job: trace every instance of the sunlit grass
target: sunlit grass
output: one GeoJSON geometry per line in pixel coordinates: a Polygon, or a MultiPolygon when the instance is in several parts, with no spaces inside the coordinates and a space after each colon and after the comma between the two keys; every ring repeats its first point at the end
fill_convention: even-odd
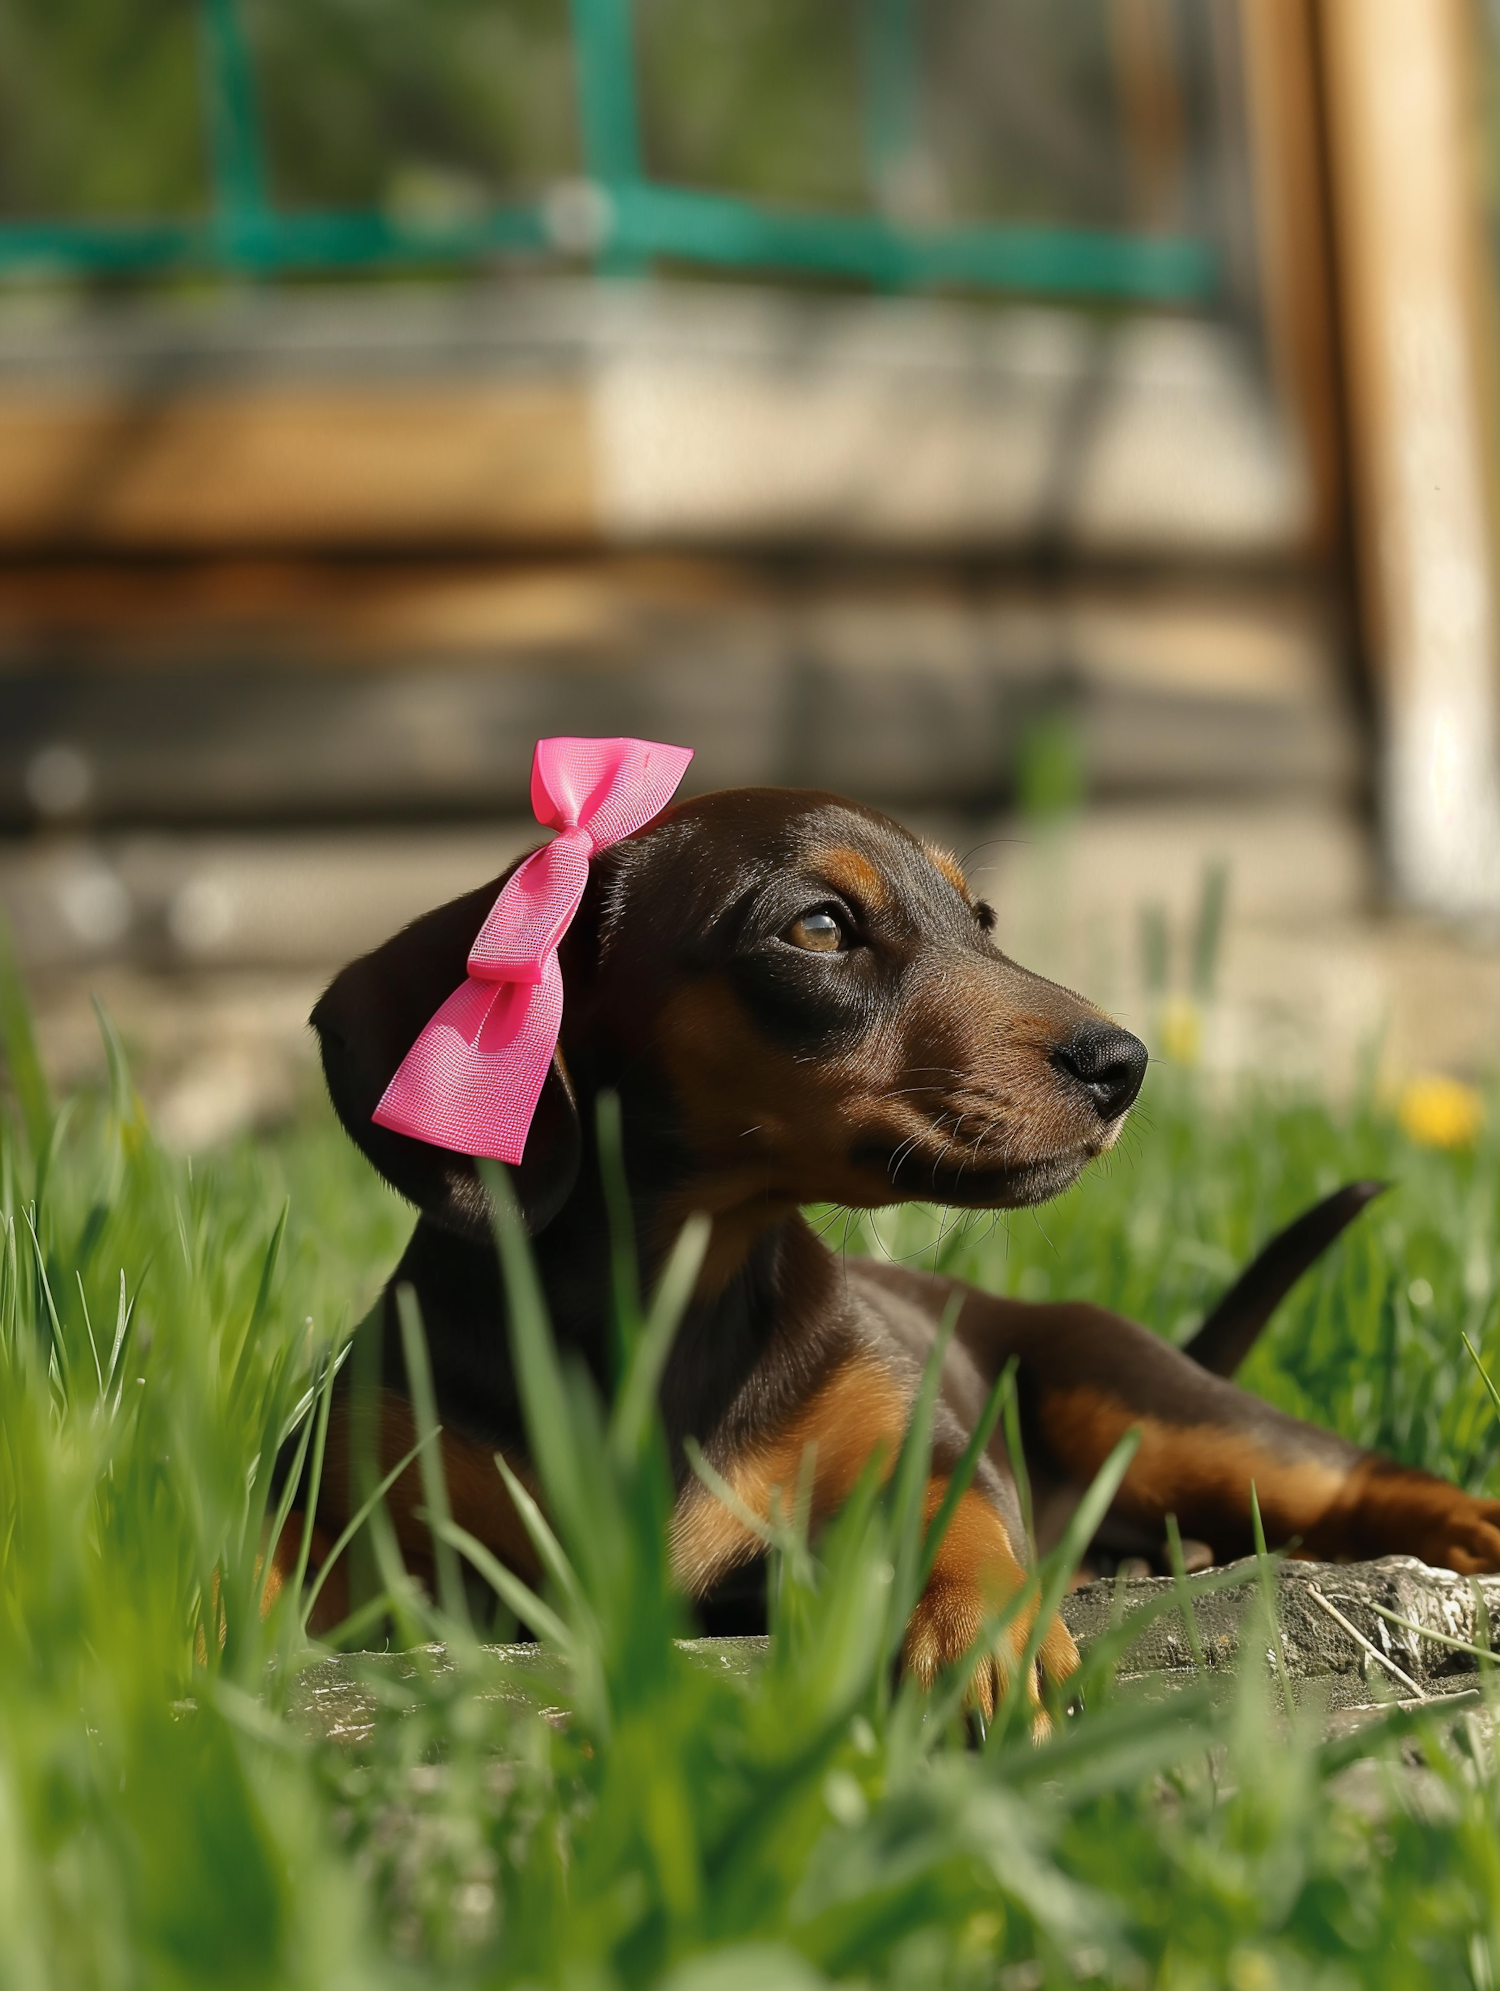
{"type": "MultiPolygon", "coordinates": [[[[844,1982],[905,1986],[1331,1986],[1493,1985],[1500,1956],[1500,1795],[1483,1722],[1444,1743],[1433,1725],[1404,1724],[1431,1772],[1420,1807],[1394,1773],[1376,1810],[1349,1802],[1336,1778],[1351,1747],[1283,1731],[1255,1672],[1227,1714],[1189,1696],[1161,1708],[1113,1698],[1097,1661],[1086,1706],[1041,1747],[1014,1721],[971,1750],[952,1687],[931,1701],[893,1685],[891,1662],[920,1545],[902,1482],[865,1488],[819,1543],[780,1542],[772,1656],[748,1681],[696,1664],[673,1640],[690,1622],[668,1579],[662,1528],[671,1490],[648,1403],[675,1301],[639,1313],[634,1387],[609,1414],[555,1352],[539,1308],[518,1304],[529,1422],[549,1519],[545,1596],[511,1598],[565,1649],[570,1718],[560,1727],[493,1693],[496,1666],[467,1635],[460,1601],[401,1600],[413,1636],[447,1642],[449,1664],[420,1658],[406,1686],[382,1676],[375,1732],[357,1748],[324,1742],[280,1714],[293,1672],[313,1660],[291,1595],[262,1615],[260,1556],[274,1449],[397,1257],[409,1221],[319,1109],[284,1135],[190,1168],[157,1149],[116,1051],[110,1092],[53,1111],[11,1004],[4,1012],[11,1096],[0,1127],[0,1986],[360,1984],[754,1987],[844,1982]]],[[[1382,1108],[1248,1098],[1209,1112],[1182,1074],[1157,1074],[1124,1149],[1072,1195],[1044,1212],[947,1229],[940,1259],[995,1290],[1102,1300],[1180,1338],[1268,1232],[1344,1178],[1382,1174],[1395,1185],[1284,1308],[1245,1379],[1280,1402],[1479,1485],[1490,1472],[1494,1425],[1463,1332],[1496,1370],[1500,1171],[1493,1112],[1468,1148],[1421,1146],[1382,1108]]],[[[944,1219],[909,1212],[877,1220],[885,1249],[930,1253],[944,1219]]],[[[524,1288],[525,1253],[510,1239],[509,1276],[524,1288]]]]}

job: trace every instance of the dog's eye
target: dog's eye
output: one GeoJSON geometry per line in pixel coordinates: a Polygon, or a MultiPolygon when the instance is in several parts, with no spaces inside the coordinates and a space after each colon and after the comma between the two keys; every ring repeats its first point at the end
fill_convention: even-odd
{"type": "Polygon", "coordinates": [[[821,952],[838,951],[845,941],[845,933],[837,918],[827,910],[819,909],[802,914],[787,930],[783,937],[792,945],[806,951],[821,952]]]}

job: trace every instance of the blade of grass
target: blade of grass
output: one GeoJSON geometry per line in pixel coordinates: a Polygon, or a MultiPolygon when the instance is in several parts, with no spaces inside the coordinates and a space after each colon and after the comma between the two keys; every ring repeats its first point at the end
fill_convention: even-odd
{"type": "Polygon", "coordinates": [[[274,1555],[295,1504],[317,1420],[303,1422],[298,1437],[297,1446],[281,1490],[272,1523],[264,1538],[264,1582],[259,1592],[258,1608],[265,1609],[266,1586],[271,1580],[274,1555]]]}
{"type": "MultiPolygon", "coordinates": [[[[1039,1591],[1038,1609],[1017,1669],[1017,1685],[1026,1678],[1071,1578],[1105,1516],[1142,1440],[1139,1427],[1132,1427],[1124,1433],[1103,1462],[1068,1523],[1059,1542],[1038,1567],[1039,1591]]],[[[990,1735],[1002,1739],[1013,1721],[1015,1708],[1027,1697],[1018,1690],[1004,1696],[990,1735]]]]}
{"type": "Polygon", "coordinates": [[[1474,1624],[1475,1644],[1487,1657],[1481,1661],[1480,1669],[1482,1673],[1488,1673],[1494,1668],[1495,1660],[1492,1648],[1491,1625],[1488,1603],[1482,1584],[1477,1576],[1470,1575],[1469,1585],[1474,1606],[1474,1624]]]}
{"type": "Polygon", "coordinates": [[[1187,1640],[1197,1669],[1201,1674],[1205,1669],[1205,1661],[1186,1570],[1179,1526],[1174,1512],[1164,1517],[1172,1576],[1187,1640]]]}
{"type": "Polygon", "coordinates": [[[443,1533],[443,1524],[451,1520],[445,1474],[437,1439],[440,1433],[427,1346],[416,1292],[405,1282],[396,1289],[396,1303],[414,1420],[421,1445],[420,1462],[425,1504],[434,1541],[434,1562],[441,1608],[460,1633],[473,1637],[461,1572],[452,1544],[443,1533]]]}
{"type": "Polygon", "coordinates": [[[497,1163],[481,1160],[477,1167],[490,1196],[508,1306],[510,1338],[530,1452],[562,1540],[575,1546],[586,1538],[590,1523],[590,1511],[566,1387],[548,1322],[546,1306],[515,1197],[506,1172],[497,1163]]]}
{"type": "Polygon", "coordinates": [[[124,1045],[112,1018],[97,996],[92,996],[91,1002],[105,1051],[110,1093],[111,1110],[121,1134],[128,1137],[143,1130],[144,1117],[139,1098],[135,1090],[124,1045]]]}
{"type": "Polygon", "coordinates": [[[1029,1562],[1034,1566],[1037,1560],[1032,1494],[1020,1424],[1019,1398],[1015,1383],[1016,1358],[1012,1357],[1004,1373],[1004,1378],[1008,1378],[1003,1395],[1006,1441],[1010,1465],[1020,1507],[1029,1562]]]}
{"type": "Polygon", "coordinates": [[[36,1226],[36,1209],[34,1205],[25,1210],[25,1219],[33,1248],[35,1269],[39,1287],[44,1303],[51,1341],[52,1357],[59,1369],[64,1389],[69,1389],[71,1384],[70,1364],[59,1318],[54,1301],[36,1226]]]}
{"type": "MultiPolygon", "coordinates": [[[[1106,1680],[1126,1652],[1156,1620],[1180,1605],[1175,1585],[1171,1593],[1158,1593],[1146,1600],[1135,1599],[1126,1612],[1126,1579],[1116,1576],[1113,1589],[1109,1624],[1105,1630],[1092,1637],[1076,1678],[1087,1697],[1096,1691],[1096,1683],[1106,1680]]],[[[1251,1586],[1257,1578],[1232,1565],[1187,1578],[1190,1594],[1197,1599],[1251,1586]]]]}
{"type": "Polygon", "coordinates": [[[333,1568],[380,1501],[384,1499],[401,1475],[418,1456],[423,1447],[429,1440],[419,1439],[390,1470],[352,1516],[336,1539],[308,1591],[301,1612],[301,1622],[304,1633],[323,1588],[333,1568]]]}
{"type": "MultiPolygon", "coordinates": [[[[1419,1703],[1392,1701],[1348,1733],[1328,1739],[1315,1751],[1314,1760],[1319,1778],[1331,1778],[1351,1764],[1393,1752],[1393,1744],[1431,1735],[1434,1715],[1450,1712],[1430,1701],[1419,1703]]],[[[1471,1689],[1444,1698],[1454,1702],[1478,1697],[1477,1690],[1471,1689]]]]}
{"type": "MultiPolygon", "coordinates": [[[[792,1580],[811,1587],[816,1571],[807,1543],[805,1527],[798,1519],[801,1505],[800,1489],[815,1471],[816,1445],[811,1441],[803,1448],[791,1516],[773,1496],[781,1489],[775,1489],[766,1516],[757,1515],[709,1461],[694,1438],[684,1439],[684,1453],[690,1469],[715,1499],[756,1539],[768,1550],[783,1558],[792,1580]]],[[[845,1503],[846,1512],[865,1491],[866,1477],[875,1474],[875,1462],[871,1460],[845,1503]]]]}
{"type": "Polygon", "coordinates": [[[119,1296],[115,1333],[104,1385],[106,1392],[113,1383],[134,1308],[134,1301],[128,1301],[125,1269],[121,1266],[119,1296]]]}
{"type": "Polygon", "coordinates": [[[0,915],[0,1048],[4,1053],[32,1156],[39,1157],[46,1146],[53,1120],[53,1108],[34,1034],[31,1013],[7,921],[0,915]]]}
{"type": "Polygon", "coordinates": [[[684,1453],[690,1468],[704,1486],[749,1533],[758,1539],[769,1549],[785,1546],[785,1530],[776,1526],[770,1519],[756,1515],[705,1456],[696,1440],[690,1436],[684,1440],[684,1453]]]}
{"type": "Polygon", "coordinates": [[[591,1618],[577,1575],[535,1501],[500,1453],[494,1453],[495,1464],[523,1526],[537,1553],[544,1570],[567,1599],[570,1608],[585,1621],[591,1618]]]}
{"type": "Polygon", "coordinates": [[[630,1349],[610,1423],[610,1449],[618,1466],[625,1470],[638,1461],[652,1424],[661,1377],[674,1339],[694,1289],[711,1237],[711,1222],[705,1215],[690,1216],[670,1253],[641,1330],[630,1349]]]}
{"type": "Polygon", "coordinates": [[[1068,1811],[1079,1808],[1112,1791],[1126,1789],[1202,1750],[1211,1733],[1214,1700],[1206,1683],[1199,1682],[1162,1698],[1119,1700],[1055,1732],[1044,1749],[1038,1749],[1029,1736],[1015,1739],[996,1755],[992,1769],[1008,1790],[1022,1791],[1042,1783],[1068,1811]]]}
{"type": "MultiPolygon", "coordinates": [[[[314,1406],[317,1394],[317,1385],[310,1385],[300,1396],[282,1422],[276,1448],[278,1452],[302,1424],[314,1406]]],[[[333,1358],[333,1369],[336,1376],[351,1356],[353,1344],[352,1340],[343,1346],[333,1358]]]]}
{"type": "Polygon", "coordinates": [[[1279,1679],[1287,1715],[1296,1713],[1296,1700],[1287,1659],[1280,1617],[1274,1564],[1268,1552],[1256,1486],[1253,1479],[1250,1486],[1251,1521],[1258,1575],[1268,1621],[1268,1629],[1273,1640],[1273,1669],[1279,1679]]]}
{"type": "Polygon", "coordinates": [[[387,1297],[377,1299],[351,1332],[348,1345],[350,1368],[349,1411],[349,1449],[345,1503],[350,1512],[367,1512],[367,1525],[352,1536],[348,1550],[348,1585],[351,1611],[389,1587],[386,1571],[400,1561],[390,1516],[377,1489],[379,1470],[379,1412],[387,1297]]]}
{"type": "Polygon", "coordinates": [[[609,1238],[617,1370],[618,1376],[625,1376],[641,1326],[642,1309],[634,1214],[623,1159],[623,1134],[619,1097],[611,1090],[599,1094],[596,1109],[596,1132],[609,1238]]]}
{"type": "MultiPolygon", "coordinates": [[[[388,1616],[399,1621],[403,1616],[411,1614],[412,1604],[408,1582],[404,1579],[401,1592],[382,1591],[366,1601],[320,1638],[319,1647],[336,1650],[359,1650],[352,1642],[362,1638],[388,1616]]],[[[315,1662],[318,1656],[318,1647],[310,1646],[304,1649],[310,1662],[315,1662]]]]}
{"type": "Polygon", "coordinates": [[[97,1341],[93,1331],[81,1269],[75,1269],[75,1277],[85,1326],[95,1369],[99,1400],[104,1398],[106,1386],[97,1341]]]}
{"type": "Polygon", "coordinates": [[[434,1517],[428,1520],[434,1534],[440,1535],[449,1549],[461,1553],[523,1623],[539,1637],[554,1644],[571,1657],[575,1649],[575,1640],[564,1620],[547,1605],[517,1576],[503,1565],[484,1544],[450,1518],[434,1517]]]}
{"type": "Polygon", "coordinates": [[[1465,1331],[1462,1338],[1469,1355],[1483,1382],[1496,1413],[1500,1413],[1500,1391],[1488,1373],[1473,1342],[1465,1331]]]}
{"type": "Polygon", "coordinates": [[[1371,1601],[1370,1608],[1387,1621],[1446,1648],[1469,1655],[1480,1661],[1493,1663],[1494,1653],[1478,1645],[1420,1624],[1371,1601]]]}
{"type": "Polygon", "coordinates": [[[62,1149],[65,1135],[74,1116],[77,1103],[77,1096],[69,1095],[60,1104],[54,1114],[45,1140],[36,1154],[32,1198],[33,1207],[38,1213],[46,1208],[50,1180],[55,1161],[62,1149]]]}
{"type": "Polygon", "coordinates": [[[931,1465],[931,1441],[943,1364],[962,1305],[962,1294],[954,1294],[945,1306],[912,1407],[890,1491],[889,1511],[891,1520],[894,1579],[891,1586],[891,1617],[888,1629],[888,1649],[892,1656],[900,1649],[907,1622],[921,1592],[926,1523],[924,1510],[931,1465]]]}
{"type": "MultiPolygon", "coordinates": [[[[920,1567],[919,1589],[925,1585],[934,1564],[944,1535],[958,1503],[971,1484],[980,1458],[989,1443],[1004,1406],[1008,1408],[1014,1397],[1015,1357],[1007,1363],[992,1389],[963,1453],[951,1473],[942,1499],[926,1531],[920,1567]]],[[[1028,1543],[1033,1545],[1029,1517],[1029,1484],[1024,1508],[1028,1543]]]]}
{"type": "Polygon", "coordinates": [[[335,1371],[331,1361],[325,1364],[325,1372],[320,1390],[311,1462],[308,1478],[303,1530],[291,1586],[293,1599],[300,1598],[306,1580],[323,1472],[332,1393],[335,1371]]]}
{"type": "Polygon", "coordinates": [[[253,1357],[258,1336],[268,1315],[272,1285],[281,1254],[290,1208],[290,1198],[284,1199],[265,1252],[255,1298],[246,1327],[237,1352],[230,1383],[231,1400],[237,1397],[243,1386],[248,1366],[253,1357]]]}

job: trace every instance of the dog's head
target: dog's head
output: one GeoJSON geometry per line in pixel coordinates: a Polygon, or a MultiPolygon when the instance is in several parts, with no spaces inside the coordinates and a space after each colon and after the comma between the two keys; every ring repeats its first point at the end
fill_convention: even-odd
{"type": "Polygon", "coordinates": [[[585,1028],[615,1035],[612,1064],[651,1068],[669,1102],[696,1173],[718,1207],[747,1195],[872,1207],[906,1197],[999,1208],[1052,1196],[1115,1139],[1144,1076],[1146,1049],[1081,999],[1011,963],[994,944],[992,911],[971,897],[958,866],[885,817],[830,795],[743,789],[688,802],[604,858],[595,932],[578,936],[594,963],[585,1028]]]}
{"type": "MultiPolygon", "coordinates": [[[[972,898],[956,864],[883,816],[832,795],[753,788],[710,795],[675,807],[595,859],[585,902],[561,949],[566,997],[562,1041],[515,1180],[533,1230],[543,1227],[567,1199],[582,1153],[578,1098],[614,1085],[625,1100],[628,1157],[659,1156],[669,1176],[658,1184],[681,1210],[774,1209],[820,1200],[871,1208],[906,1198],[998,1209],[1053,1196],[1114,1141],[1145,1074],[1146,1049],[1081,998],[1016,966],[995,945],[991,910],[972,898]]],[[[339,976],[315,1012],[331,1093],[347,1128],[388,1179],[443,1225],[476,1236],[485,1229],[484,1197],[470,1161],[374,1126],[368,1117],[420,1028],[463,978],[466,953],[497,893],[493,883],[423,919],[339,976]]]]}

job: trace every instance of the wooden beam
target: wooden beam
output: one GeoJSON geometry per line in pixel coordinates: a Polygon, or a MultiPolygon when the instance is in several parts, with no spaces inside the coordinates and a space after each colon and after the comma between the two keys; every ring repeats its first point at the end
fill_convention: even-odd
{"type": "Polygon", "coordinates": [[[429,547],[480,542],[572,543],[595,532],[593,450],[586,397],[573,382],[355,382],[347,386],[239,383],[203,388],[176,378],[138,389],[55,383],[0,395],[0,541],[11,554],[63,547],[139,551],[335,545],[429,547]]]}
{"type": "Polygon", "coordinates": [[[1354,513],[1367,633],[1376,670],[1384,733],[1382,779],[1385,825],[1394,885],[1412,903],[1459,916],[1500,912],[1500,641],[1493,478],[1496,433],[1490,378],[1492,279],[1473,158],[1474,116],[1469,94],[1478,68],[1469,0],[1320,0],[1343,344],[1351,420],[1354,513]]]}

